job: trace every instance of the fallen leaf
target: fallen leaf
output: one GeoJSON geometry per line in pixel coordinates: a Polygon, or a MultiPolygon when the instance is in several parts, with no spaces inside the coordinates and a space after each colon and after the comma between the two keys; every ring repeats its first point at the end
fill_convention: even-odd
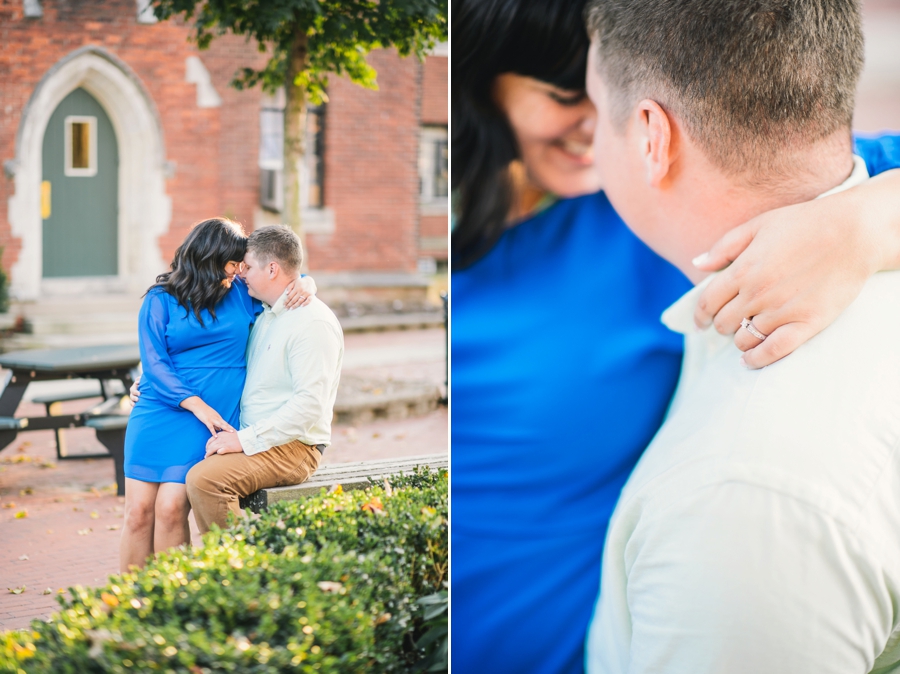
{"type": "Polygon", "coordinates": [[[78,530],[78,534],[81,535],[86,535],[92,532],[92,528],[88,528],[84,529],[78,530]]]}
{"type": "Polygon", "coordinates": [[[43,469],[52,469],[57,467],[56,463],[55,463],[51,461],[47,461],[45,460],[38,464],[39,467],[43,469]]]}
{"type": "Polygon", "coordinates": [[[82,512],[84,509],[85,508],[77,507],[73,507],[73,511],[76,512],[82,512]]]}
{"type": "Polygon", "coordinates": [[[14,508],[17,505],[13,502],[8,502],[10,503],[3,504],[3,506],[1,507],[8,509],[14,508]]]}
{"type": "Polygon", "coordinates": [[[52,589],[48,587],[42,593],[42,595],[49,595],[53,593],[52,589]]]}
{"type": "Polygon", "coordinates": [[[98,512],[95,510],[90,513],[90,517],[93,519],[99,519],[100,516],[98,512]]]}
{"type": "Polygon", "coordinates": [[[33,488],[29,487],[27,487],[20,490],[19,493],[20,496],[30,495],[33,494],[33,488]]]}
{"type": "Polygon", "coordinates": [[[63,502],[64,500],[63,498],[59,497],[58,497],[54,499],[55,504],[56,503],[63,502]]]}
{"type": "Polygon", "coordinates": [[[14,515],[15,519],[23,519],[29,516],[26,510],[20,510],[14,515]]]}
{"type": "Polygon", "coordinates": [[[46,533],[51,534],[53,533],[53,530],[51,529],[47,529],[46,533]]]}
{"type": "Polygon", "coordinates": [[[106,528],[111,531],[115,531],[120,529],[120,525],[107,525],[107,527],[106,528]]]}
{"type": "Polygon", "coordinates": [[[376,432],[372,434],[372,438],[375,439],[381,437],[381,434],[376,432]]]}
{"type": "Polygon", "coordinates": [[[18,557],[19,561],[25,561],[29,560],[29,556],[27,554],[23,554],[19,558],[18,557]]]}
{"type": "Polygon", "coordinates": [[[361,506],[361,510],[375,513],[384,512],[384,506],[382,502],[379,497],[374,496],[367,502],[361,506]]]}
{"type": "Polygon", "coordinates": [[[19,595],[17,594],[22,594],[26,589],[26,585],[22,585],[22,586],[15,588],[7,588],[9,593],[19,595]]]}

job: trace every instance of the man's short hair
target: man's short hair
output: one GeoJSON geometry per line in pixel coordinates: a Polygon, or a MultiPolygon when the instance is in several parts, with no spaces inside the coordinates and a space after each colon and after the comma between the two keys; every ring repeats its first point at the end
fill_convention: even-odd
{"type": "Polygon", "coordinates": [[[288,273],[295,273],[300,270],[302,263],[302,246],[299,237],[289,227],[282,225],[272,225],[257,229],[250,235],[247,241],[247,250],[252,251],[259,260],[267,263],[274,260],[288,273]]]}
{"type": "Polygon", "coordinates": [[[713,163],[730,174],[778,169],[780,153],[802,148],[843,128],[850,129],[856,84],[863,65],[863,40],[858,0],[588,0],[585,12],[589,33],[598,44],[597,65],[609,91],[612,122],[622,130],[630,112],[638,101],[649,97],[680,119],[690,137],[701,146],[713,163]]]}

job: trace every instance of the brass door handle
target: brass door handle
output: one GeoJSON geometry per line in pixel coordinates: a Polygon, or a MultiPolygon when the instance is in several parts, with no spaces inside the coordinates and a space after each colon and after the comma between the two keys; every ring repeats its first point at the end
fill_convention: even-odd
{"type": "Polygon", "coordinates": [[[46,180],[41,182],[41,215],[42,219],[48,219],[51,215],[51,182],[46,180]]]}

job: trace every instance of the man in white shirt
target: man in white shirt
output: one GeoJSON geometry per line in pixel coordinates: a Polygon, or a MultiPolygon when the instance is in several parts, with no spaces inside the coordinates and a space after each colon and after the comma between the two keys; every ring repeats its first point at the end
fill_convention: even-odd
{"type": "MultiPolygon", "coordinates": [[[[876,275],[849,309],[831,326],[787,358],[759,371],[745,370],[732,340],[711,330],[697,334],[691,318],[701,284],[665,312],[665,323],[686,335],[682,377],[666,421],[623,490],[606,538],[600,596],[588,637],[588,673],[808,674],[900,671],[900,271],[876,275]]],[[[863,60],[859,8],[854,0],[628,0],[589,0],[587,15],[592,42],[588,67],[588,92],[598,111],[594,152],[609,199],[636,234],[698,284],[703,279],[690,262],[731,228],[764,211],[848,187],[866,179],[865,165],[852,155],[850,129],[854,90],[863,60]]],[[[765,339],[765,327],[750,322],[743,330],[765,339]]]]}
{"type": "Polygon", "coordinates": [[[242,274],[251,296],[263,301],[265,309],[253,325],[247,352],[247,377],[241,401],[241,429],[236,432],[220,432],[207,443],[207,457],[192,468],[186,478],[187,492],[201,533],[205,533],[213,523],[225,527],[229,511],[239,514],[239,499],[262,488],[304,482],[316,470],[322,453],[331,441],[331,423],[343,356],[343,334],[337,318],[325,304],[315,297],[302,311],[285,310],[285,288],[299,276],[302,254],[300,239],[287,227],[271,226],[256,230],[249,236],[242,274]]]}

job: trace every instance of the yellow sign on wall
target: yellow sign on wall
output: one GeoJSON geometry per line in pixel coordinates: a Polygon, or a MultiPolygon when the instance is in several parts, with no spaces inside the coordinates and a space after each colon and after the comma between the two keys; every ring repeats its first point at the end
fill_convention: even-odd
{"type": "Polygon", "coordinates": [[[43,181],[41,184],[41,217],[44,219],[48,219],[51,215],[51,185],[50,181],[43,181]]]}

